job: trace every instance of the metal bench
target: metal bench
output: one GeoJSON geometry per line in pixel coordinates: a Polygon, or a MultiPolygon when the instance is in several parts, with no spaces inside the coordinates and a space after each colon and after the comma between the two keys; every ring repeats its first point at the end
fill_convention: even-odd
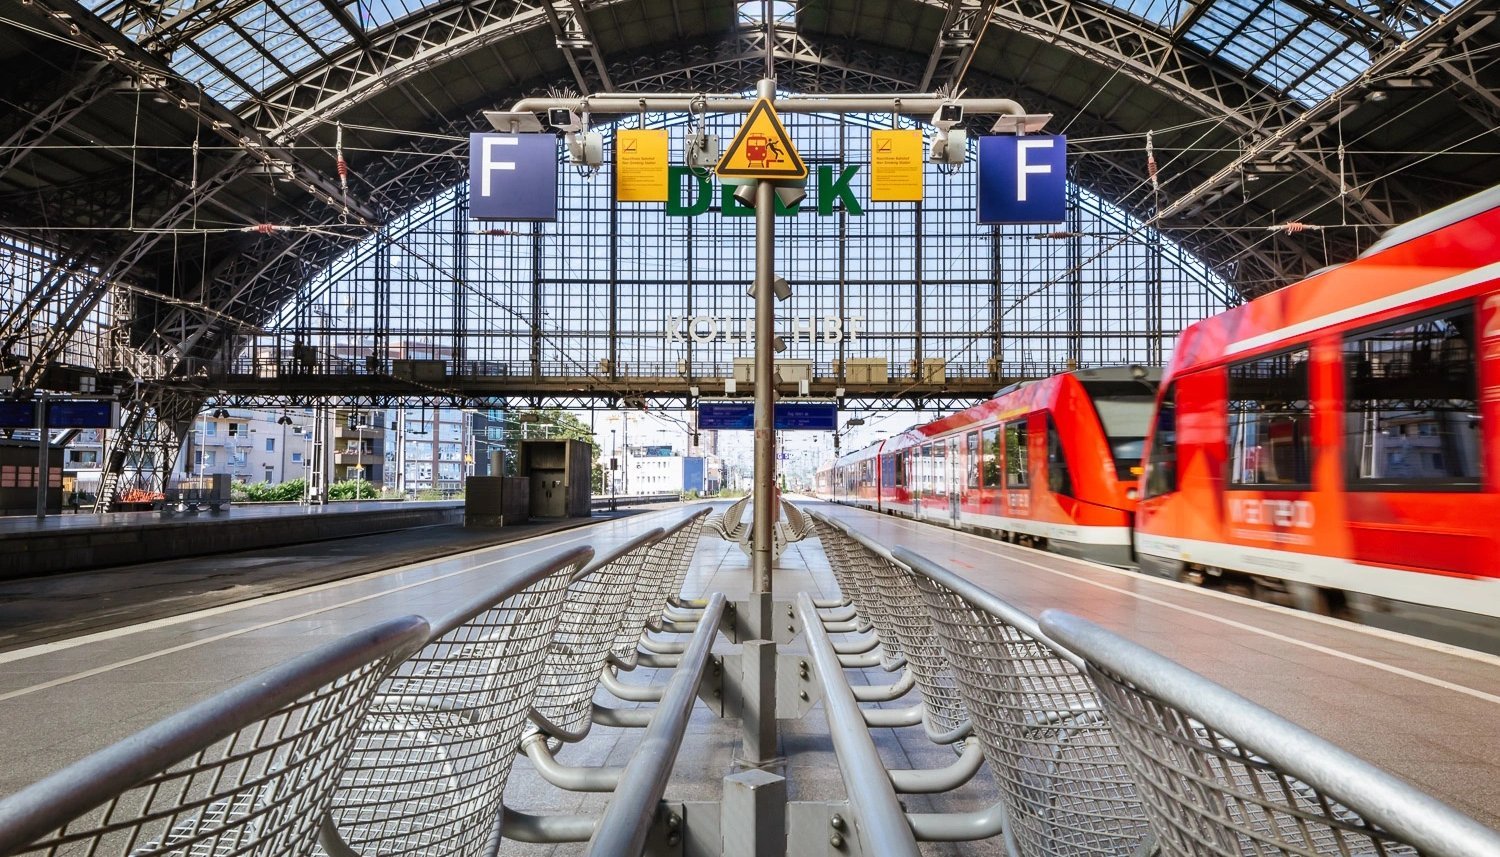
{"type": "Polygon", "coordinates": [[[563,596],[575,573],[594,556],[592,549],[579,547],[512,575],[434,623],[426,644],[383,682],[375,702],[361,724],[355,747],[322,830],[321,845],[330,856],[475,854],[494,835],[506,781],[546,653],[561,615],[563,596]]]}
{"type": "Polygon", "coordinates": [[[87,757],[0,802],[0,854],[181,855],[224,857],[231,855],[303,855],[313,851],[321,821],[356,743],[359,726],[385,676],[429,639],[429,625],[414,615],[386,622],[343,638],[266,671],[87,757]]]}
{"type": "Polygon", "coordinates": [[[1107,711],[1129,771],[1142,794],[1163,855],[1429,855],[1433,857],[1495,857],[1500,854],[1500,833],[1362,760],[1174,662],[1087,621],[1060,611],[1048,610],[1041,615],[1041,630],[1080,655],[1107,711]]]}
{"type": "MultiPolygon", "coordinates": [[[[1002,825],[1010,852],[1019,855],[1132,855],[1149,853],[1153,841],[1143,808],[1101,703],[1084,674],[1082,661],[1044,635],[1033,619],[1000,598],[911,551],[897,547],[893,556],[905,566],[935,628],[944,656],[953,671],[988,762],[999,783],[1008,824],[1002,825]]],[[[920,832],[924,819],[912,819],[920,832]]]]}

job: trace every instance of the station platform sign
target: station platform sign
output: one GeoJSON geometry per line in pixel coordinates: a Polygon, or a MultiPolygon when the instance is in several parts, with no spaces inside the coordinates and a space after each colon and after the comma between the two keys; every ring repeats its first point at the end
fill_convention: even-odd
{"type": "MultiPolygon", "coordinates": [[[[780,402],[775,405],[774,430],[806,430],[833,431],[837,429],[838,404],[831,402],[780,402]]],[[[750,402],[730,401],[702,402],[698,405],[698,430],[754,430],[754,404],[750,402]]]]}

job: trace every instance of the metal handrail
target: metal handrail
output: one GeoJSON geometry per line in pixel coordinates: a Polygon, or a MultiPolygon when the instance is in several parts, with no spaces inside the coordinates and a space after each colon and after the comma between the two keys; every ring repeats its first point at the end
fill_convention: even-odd
{"type": "MultiPolygon", "coordinates": [[[[235,799],[273,802],[304,787],[331,792],[344,760],[340,758],[309,772],[300,768],[312,756],[328,752],[346,754],[351,745],[347,739],[382,677],[426,642],[431,628],[420,616],[406,616],[377,624],[275,666],[87,757],[0,801],[0,855],[20,854],[41,837],[58,830],[62,841],[95,840],[90,853],[102,853],[100,839],[141,854],[149,850],[132,830],[165,839],[180,835],[183,824],[198,841],[233,836],[246,848],[255,835],[225,832],[236,824],[266,823],[264,807],[244,813],[236,810],[235,799]],[[259,726],[274,718],[297,721],[310,731],[338,728],[339,744],[304,747],[302,758],[290,758],[278,730],[299,727],[283,725],[262,737],[259,726]],[[92,829],[64,830],[65,826],[104,807],[105,815],[92,829]],[[282,775],[301,778],[299,789],[275,790],[275,780],[282,775]],[[349,676],[359,677],[312,701],[304,710],[298,708],[306,697],[320,693],[349,676]],[[356,710],[326,711],[327,703],[353,705],[356,710]],[[208,798],[217,798],[221,818],[202,820],[217,808],[208,798]],[[205,755],[212,747],[223,751],[220,759],[205,755]],[[221,826],[219,831],[202,830],[211,823],[221,826]],[[190,790],[193,804],[180,804],[190,790]],[[262,740],[276,742],[263,752],[262,740]]],[[[290,822],[310,850],[317,827],[317,817],[297,818],[290,822]]],[[[55,850],[57,843],[38,846],[55,850]]]]}
{"type": "MultiPolygon", "coordinates": [[[[1085,620],[1057,609],[1042,613],[1041,628],[1087,661],[1095,682],[1128,683],[1127,692],[1144,692],[1212,731],[1200,739],[1219,743],[1226,737],[1239,747],[1222,749],[1238,763],[1263,771],[1268,766],[1275,769],[1265,775],[1285,774],[1324,794],[1306,796],[1307,803],[1329,813],[1320,823],[1341,828],[1351,826],[1370,839],[1383,840],[1382,831],[1432,857],[1495,857],[1500,854],[1500,832],[1485,826],[1451,806],[1216,683],[1159,654],[1085,620]],[[1329,798],[1376,826],[1346,821],[1329,810],[1329,798]]],[[[1295,793],[1297,783],[1283,783],[1277,792],[1295,793]]],[[[1314,823],[1303,816],[1297,826],[1305,829],[1314,823]]],[[[1258,794],[1276,786],[1251,786],[1258,794]]],[[[1199,782],[1199,793],[1211,787],[1199,782]]]]}
{"type": "Polygon", "coordinates": [[[888,553],[893,559],[918,573],[938,582],[980,609],[984,610],[1050,649],[1053,653],[1083,670],[1085,664],[1083,659],[1049,637],[1034,618],[969,580],[904,547],[897,546],[888,553]]]}
{"type": "Polygon", "coordinates": [[[920,853],[910,826],[849,686],[841,678],[841,666],[826,633],[822,630],[816,607],[808,593],[798,594],[798,606],[816,673],[831,680],[823,680],[824,703],[837,761],[847,793],[850,811],[862,840],[871,852],[889,856],[908,855],[915,857],[920,853]]]}
{"type": "Polygon", "coordinates": [[[693,709],[698,687],[703,677],[726,603],[723,593],[715,593],[710,596],[704,616],[666,690],[621,777],[621,783],[597,827],[588,854],[600,857],[633,857],[642,853],[652,820],[667,785],[693,709]]]}

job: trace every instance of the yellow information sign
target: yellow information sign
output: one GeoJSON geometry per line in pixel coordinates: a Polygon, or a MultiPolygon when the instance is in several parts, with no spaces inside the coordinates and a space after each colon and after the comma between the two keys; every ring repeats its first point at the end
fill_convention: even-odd
{"type": "Polygon", "coordinates": [[[922,202],[924,191],[924,148],[922,132],[918,130],[876,130],[871,132],[871,201],[876,202],[922,202]]]}
{"type": "Polygon", "coordinates": [[[668,198],[669,137],[667,130],[648,130],[620,129],[616,136],[616,201],[621,202],[666,202],[668,198]]]}
{"type": "Polygon", "coordinates": [[[761,98],[752,107],[745,121],[717,164],[716,173],[720,178],[765,179],[806,179],[808,171],[768,99],[761,98]]]}

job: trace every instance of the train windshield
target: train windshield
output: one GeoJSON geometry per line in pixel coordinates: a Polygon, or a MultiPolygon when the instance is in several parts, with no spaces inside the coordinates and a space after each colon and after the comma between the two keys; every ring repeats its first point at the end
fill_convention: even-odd
{"type": "Polygon", "coordinates": [[[1155,386],[1149,382],[1131,381],[1086,381],[1082,384],[1092,397],[1110,447],[1118,479],[1133,481],[1142,473],[1142,455],[1146,436],[1150,427],[1155,401],[1155,386]]]}

